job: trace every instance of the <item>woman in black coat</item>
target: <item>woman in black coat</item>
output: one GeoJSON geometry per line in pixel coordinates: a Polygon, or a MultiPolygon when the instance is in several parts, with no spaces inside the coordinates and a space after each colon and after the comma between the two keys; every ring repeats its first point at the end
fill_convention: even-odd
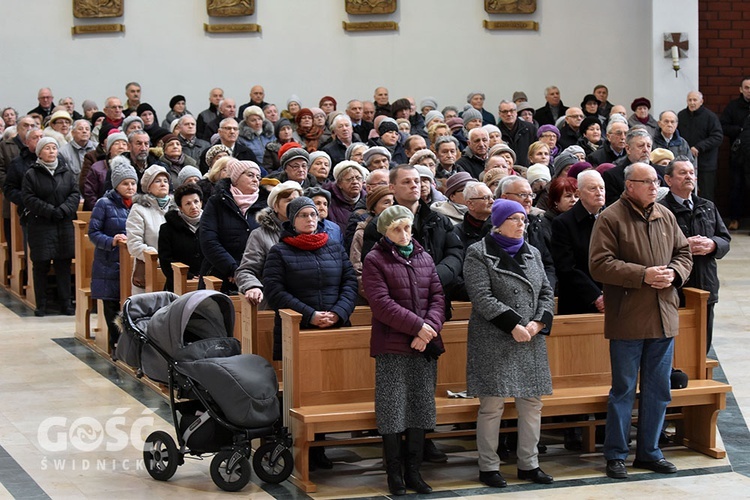
{"type": "Polygon", "coordinates": [[[220,180],[216,185],[215,194],[208,200],[204,213],[201,218],[201,229],[199,235],[201,249],[205,258],[201,271],[201,276],[212,275],[223,280],[222,293],[236,293],[237,288],[234,282],[234,274],[242,258],[250,232],[260,226],[255,218],[256,214],[267,206],[268,191],[259,188],[261,173],[260,167],[252,161],[231,160],[226,169],[230,178],[220,180]]]}
{"type": "Polygon", "coordinates": [[[171,263],[180,262],[189,266],[188,278],[192,279],[200,273],[203,257],[200,247],[199,239],[200,223],[202,212],[202,190],[196,183],[190,183],[179,187],[175,190],[174,199],[178,209],[169,211],[165,216],[166,222],[160,227],[159,236],[159,260],[162,271],[166,278],[165,291],[174,291],[174,278],[171,263]]]}
{"type": "Polygon", "coordinates": [[[28,213],[27,223],[29,252],[33,265],[33,279],[36,305],[35,316],[42,316],[46,315],[46,302],[47,276],[53,263],[54,265],[60,311],[63,315],[74,315],[74,310],[71,304],[71,265],[74,254],[74,232],[72,222],[75,218],[80,196],[75,175],[64,163],[58,161],[58,146],[55,140],[49,137],[43,137],[36,145],[37,162],[25,173],[22,185],[24,204],[28,213]]]}

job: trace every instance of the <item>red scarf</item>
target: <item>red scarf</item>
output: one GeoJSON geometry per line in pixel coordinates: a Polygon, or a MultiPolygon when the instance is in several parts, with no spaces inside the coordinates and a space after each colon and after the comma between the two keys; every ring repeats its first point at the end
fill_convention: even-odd
{"type": "Polygon", "coordinates": [[[132,198],[122,198],[123,204],[125,207],[126,208],[130,209],[133,203],[133,202],[132,198]]]}
{"type": "Polygon", "coordinates": [[[282,239],[282,241],[292,246],[302,250],[313,251],[325,246],[328,240],[328,234],[324,232],[312,234],[301,234],[294,236],[288,236],[282,239]]]}

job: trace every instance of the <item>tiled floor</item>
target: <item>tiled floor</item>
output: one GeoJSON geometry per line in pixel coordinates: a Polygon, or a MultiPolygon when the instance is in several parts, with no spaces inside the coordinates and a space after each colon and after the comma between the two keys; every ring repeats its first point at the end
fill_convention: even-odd
{"type": "MultiPolygon", "coordinates": [[[[142,467],[142,440],[153,430],[160,429],[173,433],[165,401],[127,375],[123,374],[73,339],[73,318],[65,317],[36,318],[0,290],[0,423],[0,498],[183,498],[187,496],[225,498],[209,478],[209,461],[187,460],[169,483],[153,481],[142,467]]],[[[543,469],[556,477],[555,485],[542,487],[517,481],[513,463],[501,467],[510,484],[504,492],[520,498],[632,498],[645,496],[666,498],[750,496],[750,435],[747,426],[750,409],[750,384],[746,383],[750,345],[746,340],[750,315],[750,236],[737,233],[731,251],[719,266],[722,280],[721,300],[717,308],[714,348],[723,369],[717,371],[717,378],[725,376],[735,389],[721,417],[719,427],[729,458],[717,461],[679,447],[666,448],[665,455],[680,467],[678,475],[665,477],[633,469],[629,481],[612,481],[603,476],[602,454],[574,455],[555,443],[541,459],[543,469]]],[[[387,494],[378,447],[361,447],[354,449],[333,449],[328,453],[336,462],[335,470],[312,473],[320,489],[313,498],[381,497],[387,494]]],[[[440,444],[451,456],[447,465],[425,465],[423,474],[441,496],[470,498],[498,493],[477,483],[476,454],[470,442],[455,440],[440,444]]],[[[306,497],[288,483],[276,486],[252,483],[242,492],[242,496],[290,498],[306,497]]]]}

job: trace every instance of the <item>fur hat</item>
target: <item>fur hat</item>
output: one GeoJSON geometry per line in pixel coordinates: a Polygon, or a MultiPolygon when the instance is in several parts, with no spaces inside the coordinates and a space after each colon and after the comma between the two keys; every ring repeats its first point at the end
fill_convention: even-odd
{"type": "Polygon", "coordinates": [[[273,187],[270,192],[267,199],[267,205],[273,210],[278,197],[281,192],[289,190],[296,190],[301,197],[303,194],[303,190],[300,184],[295,181],[288,180],[273,187]]]}
{"type": "Polygon", "coordinates": [[[150,185],[151,185],[158,175],[165,175],[169,180],[170,176],[165,167],[155,164],[148,167],[144,172],[141,179],[141,185],[142,191],[147,193],[149,190],[150,185]]]}
{"type": "Polygon", "coordinates": [[[313,201],[309,198],[305,196],[300,196],[291,201],[287,206],[287,217],[290,222],[294,227],[294,220],[299,212],[304,208],[308,207],[312,207],[315,211],[315,212],[319,217],[319,213],[313,201]]]}
{"type": "Polygon", "coordinates": [[[453,175],[447,180],[446,185],[445,196],[450,199],[451,195],[460,189],[462,189],[468,182],[476,180],[467,172],[458,172],[453,175]]]}
{"type": "Polygon", "coordinates": [[[304,149],[297,147],[293,147],[287,149],[280,158],[280,162],[282,170],[286,168],[287,164],[293,160],[301,158],[305,160],[306,163],[309,167],[310,160],[310,156],[308,152],[304,149]]]}
{"type": "Polygon", "coordinates": [[[108,155],[111,148],[116,141],[120,140],[125,141],[127,144],[128,142],[127,136],[122,132],[118,132],[111,134],[107,137],[106,142],[106,149],[108,155]]]}
{"type": "Polygon", "coordinates": [[[207,150],[205,159],[206,163],[209,167],[213,165],[214,160],[219,153],[223,152],[230,156],[231,156],[232,152],[229,148],[223,145],[219,144],[211,147],[207,150]]]}
{"type": "Polygon", "coordinates": [[[261,108],[257,106],[253,105],[246,107],[243,113],[243,119],[247,119],[249,115],[254,115],[258,116],[262,119],[265,119],[265,116],[261,108]]]}
{"type": "Polygon", "coordinates": [[[437,164],[437,158],[435,154],[429,149],[423,149],[415,152],[409,160],[409,165],[415,165],[424,158],[428,157],[432,158],[437,164]]]}
{"type": "Polygon", "coordinates": [[[379,186],[367,194],[365,202],[368,213],[373,213],[375,207],[379,200],[383,198],[383,197],[392,193],[390,190],[389,186],[379,186]]]}
{"type": "Polygon", "coordinates": [[[117,156],[110,161],[110,174],[112,186],[116,189],[125,179],[132,179],[138,181],[137,173],[127,158],[123,156],[117,156]]]}
{"type": "Polygon", "coordinates": [[[181,95],[175,95],[170,99],[169,104],[169,108],[172,109],[176,106],[175,105],[181,101],[185,102],[186,100],[185,96],[181,95]]]}
{"type": "Polygon", "coordinates": [[[464,125],[473,120],[482,120],[482,113],[474,108],[469,108],[463,112],[462,116],[463,122],[464,120],[464,125]]]}
{"type": "Polygon", "coordinates": [[[508,176],[507,172],[503,169],[495,167],[489,170],[484,173],[483,182],[489,187],[494,181],[508,176]]]}
{"type": "Polygon", "coordinates": [[[59,145],[55,139],[51,137],[47,136],[45,136],[38,140],[35,150],[36,155],[39,156],[40,153],[43,147],[48,144],[52,143],[59,147],[59,145]]]}
{"type": "Polygon", "coordinates": [[[379,216],[377,222],[377,229],[379,233],[385,235],[389,226],[395,221],[402,219],[407,219],[411,222],[413,222],[414,216],[412,212],[407,208],[401,205],[392,205],[383,211],[379,216]]]}
{"type": "Polygon", "coordinates": [[[187,165],[182,167],[177,177],[177,184],[176,188],[184,185],[187,180],[188,179],[193,177],[202,178],[202,175],[199,169],[193,166],[187,165]]]}
{"type": "Polygon", "coordinates": [[[363,157],[363,161],[365,165],[369,167],[373,160],[375,156],[380,155],[386,156],[389,162],[391,161],[391,154],[388,149],[382,146],[375,146],[370,148],[364,153],[363,157]]]}
{"type": "Polygon", "coordinates": [[[536,163],[530,166],[527,170],[526,174],[526,178],[530,185],[539,180],[551,181],[551,173],[549,167],[546,165],[536,163]]]}
{"type": "Polygon", "coordinates": [[[632,111],[635,111],[638,107],[642,105],[648,107],[646,108],[651,109],[651,104],[649,100],[647,98],[643,97],[639,97],[632,101],[631,106],[630,106],[632,111]]]}
{"type": "Polygon", "coordinates": [[[526,212],[523,206],[518,202],[511,200],[502,198],[498,198],[493,203],[491,210],[491,222],[493,227],[499,227],[512,215],[516,213],[520,213],[526,216],[526,212]]]}
{"type": "Polygon", "coordinates": [[[249,170],[252,169],[256,170],[258,175],[262,174],[260,168],[254,161],[245,160],[243,161],[234,159],[228,163],[226,168],[230,178],[233,185],[236,185],[238,180],[240,176],[249,170]]]}
{"type": "Polygon", "coordinates": [[[343,160],[345,161],[340,162],[334,167],[333,172],[334,179],[338,181],[340,176],[349,168],[355,168],[359,171],[362,176],[364,181],[366,181],[369,175],[369,171],[363,166],[356,162],[348,160],[343,160]]]}

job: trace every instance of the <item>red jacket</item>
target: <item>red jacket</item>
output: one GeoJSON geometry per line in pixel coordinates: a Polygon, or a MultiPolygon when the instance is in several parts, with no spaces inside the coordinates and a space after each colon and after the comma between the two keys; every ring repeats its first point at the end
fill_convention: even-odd
{"type": "MultiPolygon", "coordinates": [[[[372,325],[370,349],[371,356],[382,354],[415,354],[419,352],[411,348],[410,344],[425,323],[429,324],[439,335],[444,321],[444,293],[432,259],[419,243],[413,240],[414,250],[407,260],[398,251],[394,245],[382,238],[366,256],[363,267],[362,281],[372,312],[372,325]]],[[[442,350],[443,344],[440,335],[432,341],[442,350]]]]}

